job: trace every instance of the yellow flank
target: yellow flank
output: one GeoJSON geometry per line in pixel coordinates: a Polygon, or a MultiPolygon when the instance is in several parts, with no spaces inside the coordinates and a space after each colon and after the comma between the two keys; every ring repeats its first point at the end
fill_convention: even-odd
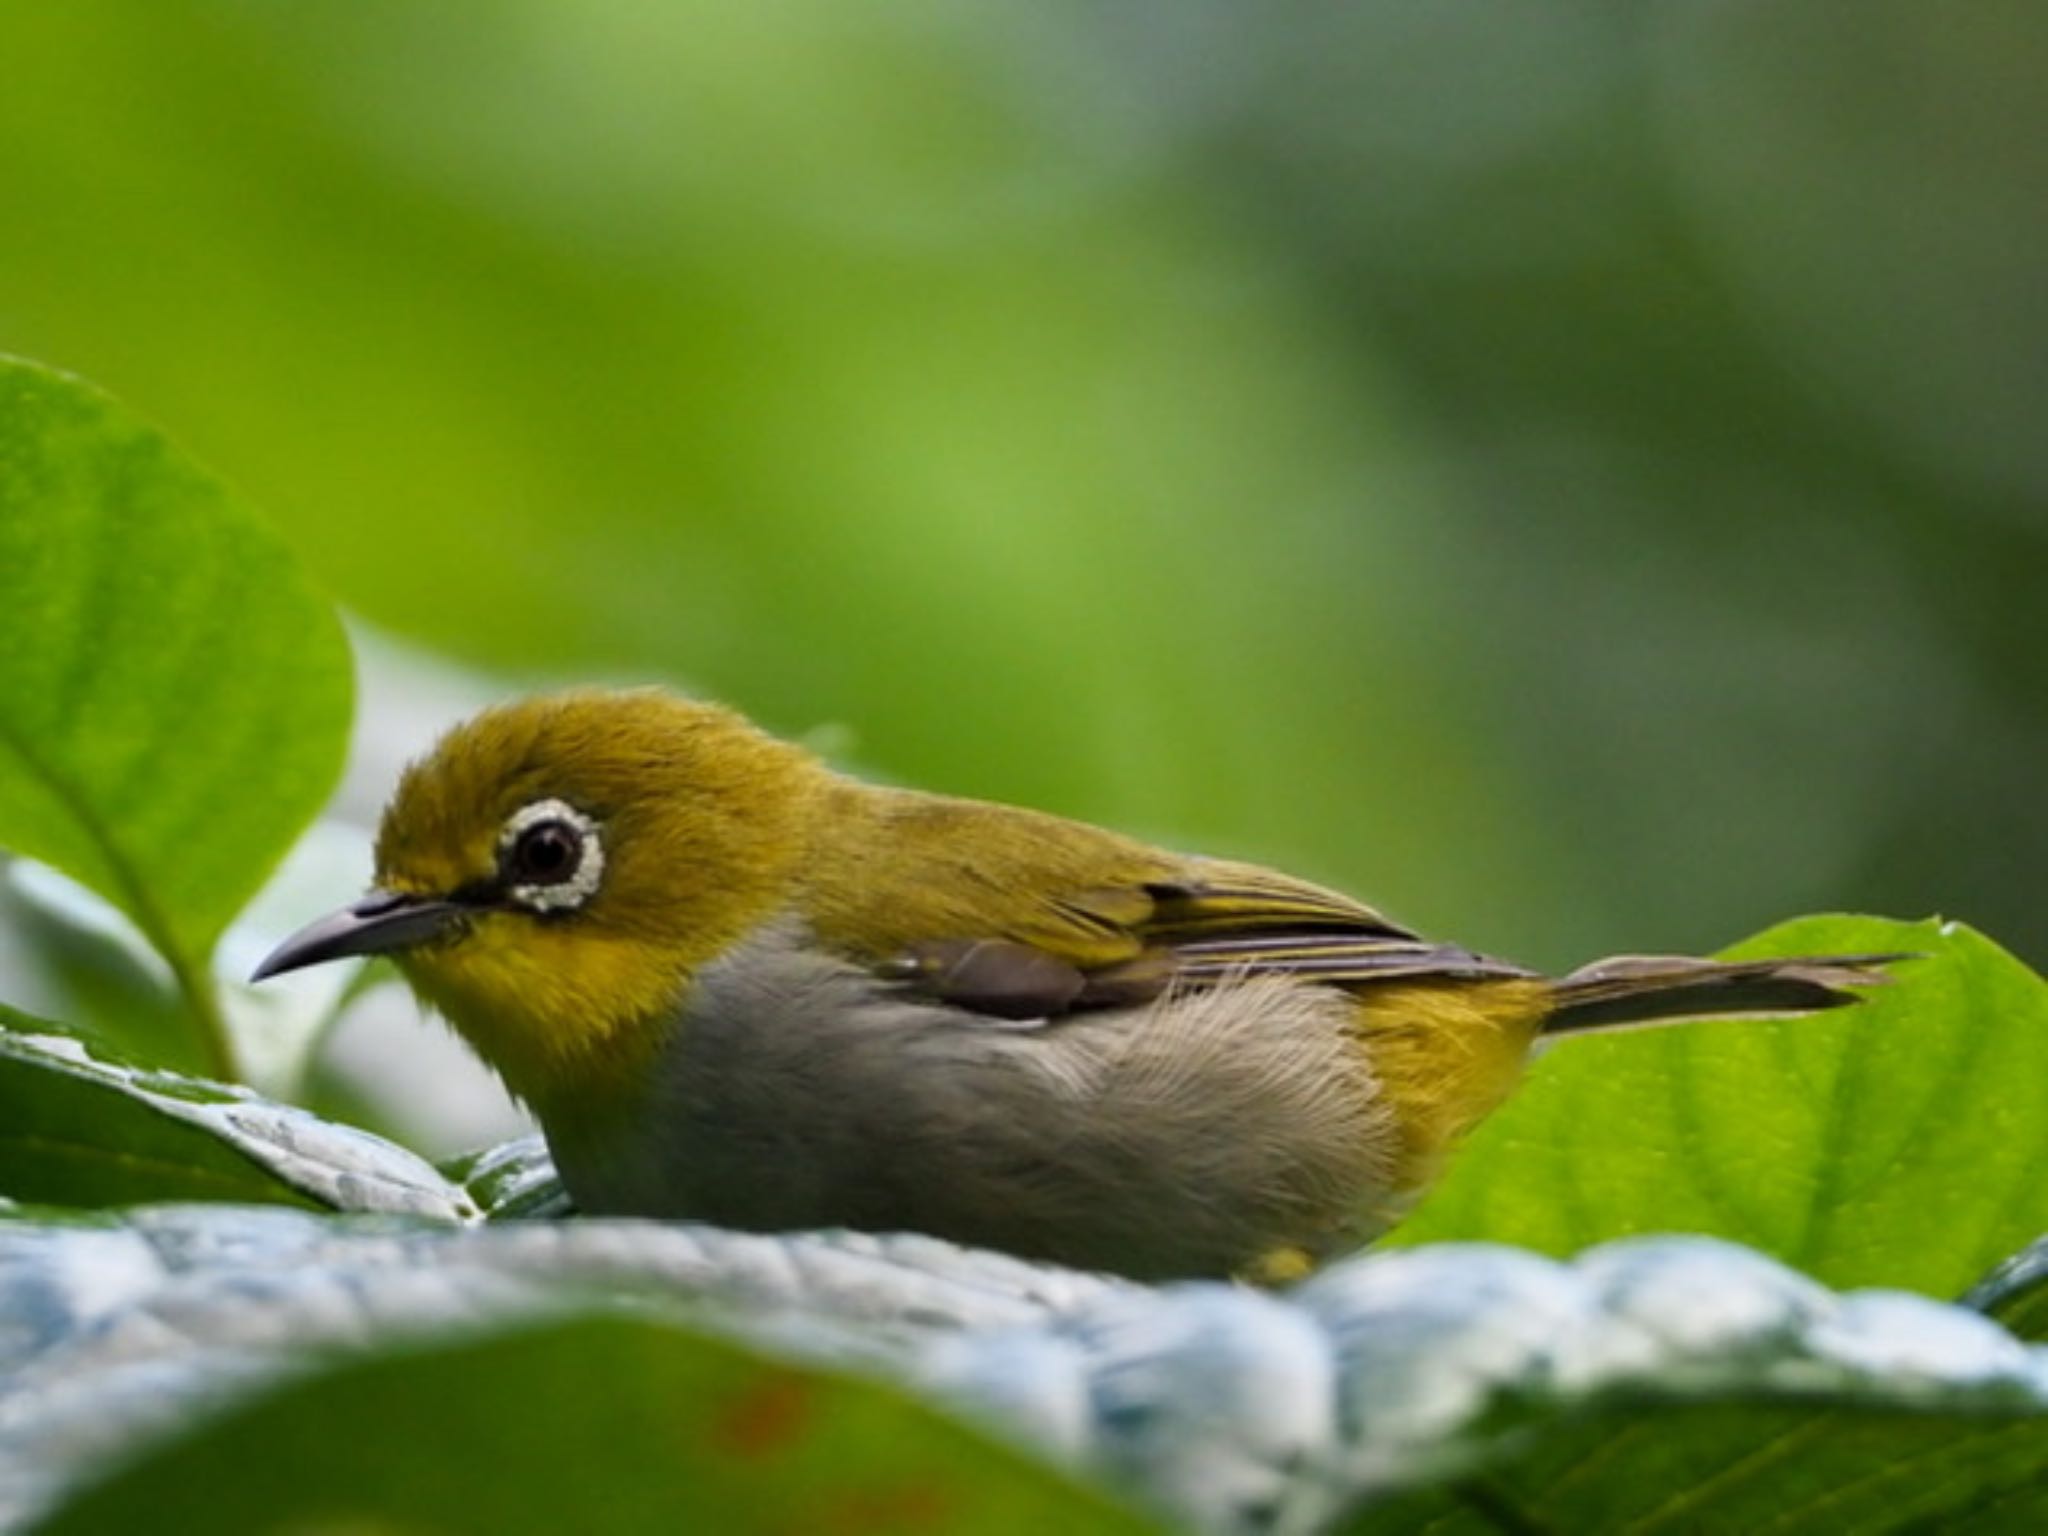
{"type": "Polygon", "coordinates": [[[1282,1287],[1304,1278],[1318,1266],[1314,1255],[1299,1246],[1288,1245],[1268,1250],[1236,1277],[1248,1284],[1266,1287],[1282,1287]]]}
{"type": "Polygon", "coordinates": [[[1504,979],[1475,982],[1444,980],[1386,984],[1360,990],[1356,1003],[1360,1043],[1385,1100],[1393,1107],[1399,1142],[1393,1164],[1392,1194],[1397,1205],[1432,1182],[1457,1141],[1510,1097],[1521,1079],[1529,1048],[1552,1010],[1551,984],[1539,979],[1504,979]]]}

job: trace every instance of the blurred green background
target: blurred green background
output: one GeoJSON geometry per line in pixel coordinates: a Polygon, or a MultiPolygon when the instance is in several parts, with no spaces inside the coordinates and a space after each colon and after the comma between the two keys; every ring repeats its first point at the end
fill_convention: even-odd
{"type": "MultiPolygon", "coordinates": [[[[1503,0],[1254,5],[1214,0],[702,4],[69,3],[0,9],[0,348],[82,373],[156,420],[269,512],[336,598],[377,628],[513,678],[668,678],[716,694],[885,776],[1098,818],[1181,845],[1268,859],[1358,891],[1419,925],[1535,963],[1563,965],[1607,949],[1711,948],[1804,909],[1964,916],[2039,963],[2048,939],[2048,113],[2048,11],[2033,0],[1513,4],[1503,0]]],[[[372,677],[369,717],[404,720],[403,669],[372,677]]]]}

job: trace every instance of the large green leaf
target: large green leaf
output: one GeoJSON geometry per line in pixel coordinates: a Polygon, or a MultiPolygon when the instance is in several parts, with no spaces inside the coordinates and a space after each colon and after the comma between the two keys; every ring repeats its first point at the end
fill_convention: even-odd
{"type": "Polygon", "coordinates": [[[2036,1412],[1934,1412],[1879,1405],[1788,1404],[1760,1398],[1745,1402],[1614,1402],[1504,1441],[1505,1451],[1478,1473],[1442,1488],[1371,1506],[1344,1529],[1348,1536],[1494,1536],[1503,1531],[1590,1531],[1672,1536],[1704,1532],[1857,1535],[1908,1531],[2037,1532],[2048,1517],[2048,1418],[2036,1412]]]}
{"type": "Polygon", "coordinates": [[[106,1060],[60,1028],[0,1007],[0,1196],[44,1206],[95,1207],[173,1200],[271,1202],[462,1221],[478,1214],[468,1196],[422,1160],[395,1144],[236,1088],[106,1060]]]}
{"type": "MultiPolygon", "coordinates": [[[[1966,1309],[1895,1291],[1832,1292],[1761,1256],[1713,1239],[1649,1239],[1610,1245],[1565,1265],[1489,1245],[1457,1245],[1348,1259],[1284,1295],[1213,1283],[1150,1288],[1061,1272],[927,1240],[842,1233],[745,1234],[686,1224],[605,1220],[448,1225],[325,1219],[283,1209],[197,1205],[0,1221],[0,1526],[20,1522],[191,1425],[194,1405],[245,1401],[283,1379],[404,1344],[586,1311],[735,1329],[799,1358],[887,1371],[941,1401],[1214,1536],[1305,1535],[1371,1510],[1363,1530],[1433,1529],[1497,1512],[1508,1529],[1820,1530],[1862,1532],[2037,1512],[2048,1456],[2048,1355],[1966,1309]]],[[[529,1459],[556,1482],[535,1499],[591,1497],[579,1432],[551,1420],[589,1411],[600,1434],[611,1421],[611,1355],[599,1350],[591,1376],[535,1365],[527,1382],[482,1372],[503,1394],[479,1408],[433,1388],[419,1414],[443,1413],[440,1427],[351,1397],[358,1416],[310,1465],[354,1464],[403,1483],[428,1439],[456,1464],[431,1477],[469,1477],[470,1434],[497,1435],[500,1412],[531,1419],[477,1475],[526,1475],[529,1459]]],[[[668,1449],[628,1439],[647,1466],[592,1459],[608,1479],[696,1477],[691,1410],[682,1408],[668,1449]]],[[[299,1463],[296,1442],[270,1439],[258,1408],[231,1435],[253,1464],[299,1463]]],[[[195,1475],[230,1453],[216,1445],[201,1458],[172,1450],[170,1467],[195,1475]]],[[[415,1513],[422,1528],[443,1529],[438,1488],[415,1513]]],[[[907,1445],[924,1455],[924,1431],[904,1418],[907,1445]]],[[[629,1401],[647,1407],[645,1378],[626,1381],[629,1401]]],[[[237,1522],[279,1515],[224,1505],[237,1522]]]]}
{"type": "Polygon", "coordinates": [[[76,1498],[38,1528],[47,1533],[158,1529],[199,1531],[370,1530],[495,1533],[802,1532],[1130,1533],[1152,1526],[885,1386],[764,1359],[729,1342],[643,1321],[597,1319],[555,1324],[500,1338],[356,1363],[243,1406],[76,1498]]]}
{"type": "Polygon", "coordinates": [[[1795,1020],[1713,1022],[1563,1043],[1536,1065],[1523,1092],[1475,1135],[1442,1186],[1395,1236],[1398,1243],[1486,1238],[1562,1255],[1623,1234],[1677,1230],[1729,1237],[1779,1257],[1834,1286],[1889,1285],[1950,1297],[2048,1227],[2048,1093],[2048,985],[1982,935],[1957,924],[1817,916],[1786,923],[1728,952],[1733,956],[1910,951],[1926,957],[1897,966],[1897,984],[1874,991],[1862,1006],[1795,1020]]]}
{"type": "Polygon", "coordinates": [[[313,592],[282,542],[227,490],[121,407],[80,382],[23,362],[0,359],[0,845],[56,866],[117,903],[163,954],[210,1043],[216,1072],[230,1076],[232,1064],[206,964],[214,942],[324,800],[339,773],[351,704],[348,646],[332,609],[313,592]]]}

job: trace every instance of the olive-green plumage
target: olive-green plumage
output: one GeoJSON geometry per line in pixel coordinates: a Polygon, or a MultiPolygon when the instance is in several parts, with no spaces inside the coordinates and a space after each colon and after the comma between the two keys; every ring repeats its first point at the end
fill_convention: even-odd
{"type": "Polygon", "coordinates": [[[569,1190],[584,1211],[691,1217],[757,1230],[830,1225],[918,1231],[1135,1276],[1290,1274],[1385,1228],[1426,1187],[1457,1140],[1510,1094],[1539,1035],[1696,1015],[1803,1012],[1854,1001],[1850,988],[1883,980],[1878,956],[1735,964],[1652,956],[1606,961],[1557,980],[1416,935],[1349,897],[1252,865],[1169,853],[1092,826],[1015,808],[862,785],[719,708],[643,689],[541,697],[487,712],[455,730],[405,775],[383,819],[372,896],[288,941],[263,974],[338,955],[390,949],[410,980],[538,1114],[569,1190]]]}

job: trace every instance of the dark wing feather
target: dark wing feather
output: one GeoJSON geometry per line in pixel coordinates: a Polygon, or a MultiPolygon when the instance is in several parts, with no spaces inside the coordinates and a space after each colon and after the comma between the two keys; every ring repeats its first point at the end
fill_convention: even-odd
{"type": "Polygon", "coordinates": [[[1423,976],[1470,978],[1529,975],[1527,971],[1455,946],[1413,939],[1322,934],[1293,937],[1282,935],[1202,941],[1176,946],[1177,977],[1188,980],[1210,980],[1250,971],[1312,977],[1338,985],[1423,976]]]}
{"type": "Polygon", "coordinates": [[[1413,977],[1507,977],[1533,974],[1454,946],[1432,943],[1341,894],[1250,866],[1216,865],[1214,878],[1146,882],[1112,890],[1094,890],[1057,904],[1075,932],[1071,946],[1034,924],[1030,940],[1008,935],[931,941],[910,946],[882,973],[965,1009],[1010,1021],[1055,1018],[1079,1009],[1139,1004],[1175,986],[1204,986],[1249,975],[1289,975],[1345,987],[1413,977]],[[1122,957],[1103,964],[1104,941],[1122,957]]]}

